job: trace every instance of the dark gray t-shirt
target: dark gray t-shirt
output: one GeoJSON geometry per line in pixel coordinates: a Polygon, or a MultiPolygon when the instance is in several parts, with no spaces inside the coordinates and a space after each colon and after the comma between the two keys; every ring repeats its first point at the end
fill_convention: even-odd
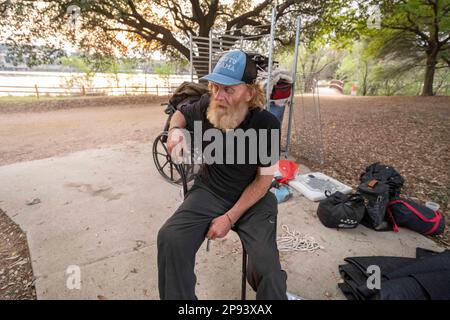
{"type": "MultiPolygon", "coordinates": [[[[243,122],[237,128],[226,133],[214,127],[209,121],[206,116],[206,112],[209,105],[209,94],[204,94],[200,100],[192,104],[181,106],[179,110],[184,115],[187,124],[186,129],[194,133],[194,121],[200,121],[202,125],[202,138],[206,130],[211,129],[215,130],[222,135],[223,147],[223,163],[218,163],[202,164],[197,178],[213,192],[222,198],[234,203],[237,201],[244,190],[256,177],[258,167],[267,167],[273,165],[278,161],[280,153],[280,122],[276,117],[266,110],[260,109],[254,109],[250,110],[243,122]],[[231,148],[229,144],[227,149],[227,135],[235,134],[238,132],[248,134],[247,138],[240,140],[246,143],[240,148],[236,142],[239,139],[234,139],[234,143],[231,145],[234,149],[234,158],[227,154],[231,148]],[[279,136],[270,137],[277,132],[279,136]],[[276,138],[278,140],[274,143],[270,142],[276,138]],[[251,138],[252,134],[257,140],[251,138]],[[266,133],[266,137],[261,137],[266,133]],[[245,155],[242,154],[244,150],[245,155]]],[[[215,141],[214,137],[209,141],[202,141],[202,150],[205,156],[209,154],[207,146],[215,141]]],[[[192,137],[192,142],[196,137],[192,137]]],[[[210,153],[215,156],[215,152],[210,153]]],[[[212,149],[210,145],[209,152],[212,149]]]]}

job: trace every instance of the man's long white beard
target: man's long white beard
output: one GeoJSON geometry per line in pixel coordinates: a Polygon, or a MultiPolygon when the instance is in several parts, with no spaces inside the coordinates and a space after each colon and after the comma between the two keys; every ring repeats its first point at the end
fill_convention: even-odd
{"type": "Polygon", "coordinates": [[[211,100],[210,105],[207,110],[207,119],[217,128],[223,130],[230,129],[234,129],[238,127],[245,117],[248,111],[248,108],[244,106],[235,107],[226,109],[219,107],[217,102],[211,100]]]}

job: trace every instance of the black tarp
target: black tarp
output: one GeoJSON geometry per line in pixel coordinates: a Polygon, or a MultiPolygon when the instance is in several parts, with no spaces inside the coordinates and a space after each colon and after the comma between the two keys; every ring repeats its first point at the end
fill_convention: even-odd
{"type": "Polygon", "coordinates": [[[355,300],[371,300],[375,299],[386,300],[430,300],[450,299],[450,249],[439,253],[419,248],[417,248],[415,258],[396,257],[388,256],[354,257],[349,257],[344,259],[347,263],[338,267],[344,282],[338,285],[348,299],[355,300]],[[367,273],[369,266],[378,266],[380,271],[380,278],[381,282],[380,289],[369,289],[367,283],[368,278],[371,274],[367,273]]]}

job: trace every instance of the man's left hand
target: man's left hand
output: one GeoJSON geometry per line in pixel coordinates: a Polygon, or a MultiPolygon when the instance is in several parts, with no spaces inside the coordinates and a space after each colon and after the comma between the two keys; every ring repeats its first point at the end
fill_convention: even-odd
{"type": "Polygon", "coordinates": [[[221,238],[225,237],[230,230],[231,228],[231,224],[227,216],[226,215],[222,215],[212,220],[210,227],[207,233],[206,238],[213,240],[217,238],[221,238]]]}

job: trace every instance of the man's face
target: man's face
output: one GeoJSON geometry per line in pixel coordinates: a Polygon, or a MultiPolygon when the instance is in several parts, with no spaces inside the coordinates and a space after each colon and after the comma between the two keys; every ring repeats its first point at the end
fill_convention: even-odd
{"type": "Polygon", "coordinates": [[[243,84],[231,86],[227,86],[211,83],[211,99],[207,114],[208,120],[216,127],[220,129],[234,129],[243,121],[248,111],[248,104],[252,97],[251,91],[247,85],[243,84]]]}

